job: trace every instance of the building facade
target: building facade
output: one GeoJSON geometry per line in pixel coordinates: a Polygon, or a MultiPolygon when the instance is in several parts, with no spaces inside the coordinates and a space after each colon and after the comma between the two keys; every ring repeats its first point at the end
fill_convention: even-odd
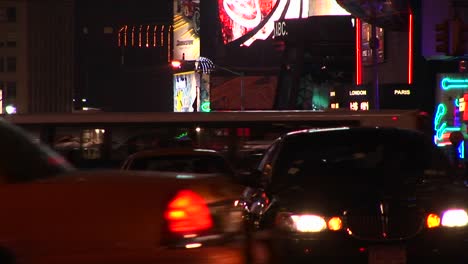
{"type": "Polygon", "coordinates": [[[73,72],[73,16],[74,0],[49,0],[45,1],[25,0],[0,1],[0,89],[2,96],[0,111],[4,113],[68,112],[72,110],[73,72]]]}

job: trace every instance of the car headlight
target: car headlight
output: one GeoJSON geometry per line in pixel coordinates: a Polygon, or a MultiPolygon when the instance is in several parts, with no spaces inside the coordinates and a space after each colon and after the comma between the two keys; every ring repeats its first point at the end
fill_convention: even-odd
{"type": "Polygon", "coordinates": [[[441,225],[447,227],[460,227],[467,226],[468,224],[468,215],[466,211],[462,209],[451,209],[444,212],[443,211],[441,225]]]}
{"type": "Polygon", "coordinates": [[[328,219],[322,216],[313,214],[301,214],[279,213],[276,219],[277,226],[288,231],[308,233],[319,232],[323,231],[328,229],[332,231],[337,231],[342,229],[342,221],[340,217],[332,217],[328,219]]]}

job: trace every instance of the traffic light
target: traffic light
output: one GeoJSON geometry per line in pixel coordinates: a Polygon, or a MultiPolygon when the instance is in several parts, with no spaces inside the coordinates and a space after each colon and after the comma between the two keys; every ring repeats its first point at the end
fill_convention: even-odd
{"type": "Polygon", "coordinates": [[[439,52],[449,55],[450,53],[450,43],[449,39],[450,35],[449,28],[449,21],[447,20],[442,23],[438,24],[437,23],[435,27],[436,35],[436,51],[439,52]]]}

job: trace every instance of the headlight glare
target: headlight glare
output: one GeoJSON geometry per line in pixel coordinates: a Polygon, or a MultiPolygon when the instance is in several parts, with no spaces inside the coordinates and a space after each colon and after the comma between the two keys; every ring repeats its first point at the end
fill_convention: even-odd
{"type": "Polygon", "coordinates": [[[440,217],[436,214],[429,214],[427,217],[426,222],[426,226],[429,228],[435,228],[440,226],[440,217]]]}
{"type": "Polygon", "coordinates": [[[458,227],[467,226],[468,224],[468,215],[466,211],[462,209],[451,209],[444,212],[442,218],[441,225],[447,227],[458,227]]]}
{"type": "Polygon", "coordinates": [[[291,219],[293,220],[295,228],[298,232],[319,232],[327,228],[326,220],[322,217],[317,215],[291,215],[291,219]]]}

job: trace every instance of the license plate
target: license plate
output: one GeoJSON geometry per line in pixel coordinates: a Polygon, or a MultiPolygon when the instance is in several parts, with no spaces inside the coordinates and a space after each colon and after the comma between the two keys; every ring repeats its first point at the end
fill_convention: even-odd
{"type": "Polygon", "coordinates": [[[369,264],[406,264],[406,251],[404,247],[396,246],[380,246],[376,247],[369,248],[369,257],[368,255],[369,264]]]}

